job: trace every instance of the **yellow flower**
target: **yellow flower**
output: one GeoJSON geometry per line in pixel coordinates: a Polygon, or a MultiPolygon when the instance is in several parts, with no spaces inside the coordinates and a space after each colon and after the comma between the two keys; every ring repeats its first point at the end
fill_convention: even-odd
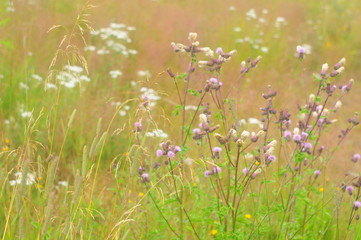
{"type": "Polygon", "coordinates": [[[140,197],[144,196],[144,194],[145,193],[141,192],[137,195],[140,197]]]}
{"type": "Polygon", "coordinates": [[[322,188],[319,188],[320,193],[321,192],[324,192],[324,188],[320,187],[322,188]]]}
{"type": "Polygon", "coordinates": [[[252,217],[251,214],[246,214],[245,217],[246,219],[250,219],[252,217]]]}
{"type": "Polygon", "coordinates": [[[127,158],[129,156],[129,152],[126,152],[125,155],[127,158]]]}
{"type": "Polygon", "coordinates": [[[214,236],[218,233],[218,231],[214,229],[211,230],[211,235],[214,236]]]}
{"type": "Polygon", "coordinates": [[[5,146],[1,149],[5,152],[6,152],[10,149],[6,146],[5,146]]]}
{"type": "Polygon", "coordinates": [[[197,183],[193,183],[193,187],[196,187],[197,185],[197,183]]]}
{"type": "Polygon", "coordinates": [[[10,142],[8,138],[5,138],[5,143],[8,144],[10,143],[8,142],[10,142]]]}
{"type": "Polygon", "coordinates": [[[255,165],[259,165],[261,163],[257,161],[256,160],[255,165]]]}

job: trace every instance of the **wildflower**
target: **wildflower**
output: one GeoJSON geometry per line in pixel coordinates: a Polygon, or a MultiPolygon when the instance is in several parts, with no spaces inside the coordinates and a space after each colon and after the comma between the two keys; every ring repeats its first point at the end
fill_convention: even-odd
{"type": "Polygon", "coordinates": [[[326,73],[329,67],[329,66],[326,62],[324,65],[323,63],[320,74],[322,77],[326,76],[326,73]]]}
{"type": "Polygon", "coordinates": [[[295,134],[293,137],[293,139],[296,143],[300,143],[301,141],[301,136],[299,134],[295,134]]]}
{"type": "Polygon", "coordinates": [[[214,236],[218,233],[218,231],[214,229],[211,230],[211,235],[214,236]]]}
{"type": "Polygon", "coordinates": [[[306,54],[306,49],[302,46],[298,45],[296,48],[296,57],[300,59],[303,59],[305,54],[306,54]]]}
{"type": "Polygon", "coordinates": [[[338,70],[339,69],[346,63],[346,59],[344,58],[342,58],[339,62],[334,65],[334,70],[338,70]]]}
{"type": "Polygon", "coordinates": [[[321,173],[321,171],[319,170],[315,170],[314,173],[314,177],[316,180],[321,173]]]}
{"type": "Polygon", "coordinates": [[[142,130],[142,124],[139,122],[135,122],[135,125],[134,123],[136,130],[134,131],[139,132],[142,130]]]}
{"type": "Polygon", "coordinates": [[[348,186],[344,189],[349,193],[347,194],[352,195],[354,190],[355,189],[351,186],[348,186]]]}
{"type": "Polygon", "coordinates": [[[204,114],[200,114],[199,117],[200,122],[203,123],[207,123],[208,120],[206,115],[204,114]]]}
{"type": "Polygon", "coordinates": [[[249,132],[245,130],[241,133],[241,139],[244,140],[248,139],[250,136],[250,132],[249,132]]]}
{"type": "Polygon", "coordinates": [[[64,187],[68,187],[68,182],[66,181],[59,181],[58,184],[64,187]]]}
{"type": "Polygon", "coordinates": [[[169,151],[167,154],[168,158],[174,158],[175,154],[173,151],[169,151]]]}
{"type": "Polygon", "coordinates": [[[139,197],[143,197],[144,195],[143,191],[142,193],[141,191],[138,195],[139,197]]]}
{"type": "Polygon", "coordinates": [[[341,108],[342,104],[342,102],[341,101],[337,101],[335,104],[334,109],[335,111],[341,108]]]}
{"type": "Polygon", "coordinates": [[[355,210],[359,210],[357,209],[361,207],[361,202],[360,201],[356,201],[355,200],[354,205],[355,210]]]}
{"type": "Polygon", "coordinates": [[[305,152],[310,153],[310,151],[312,148],[312,144],[308,142],[304,143],[303,146],[302,151],[305,152]]]}
{"type": "Polygon", "coordinates": [[[248,168],[244,168],[242,171],[244,175],[245,173],[245,175],[249,173],[249,169],[248,168]]]}
{"type": "Polygon", "coordinates": [[[211,171],[207,170],[204,172],[205,177],[208,177],[213,174],[211,171]]]}
{"type": "Polygon", "coordinates": [[[324,192],[324,188],[322,186],[320,189],[319,187],[319,192],[324,192]]]}
{"type": "Polygon", "coordinates": [[[334,71],[329,74],[331,75],[329,76],[334,77],[340,74],[344,71],[344,67],[343,66],[334,71]]]}
{"type": "MultiPolygon", "coordinates": [[[[9,183],[12,187],[13,186],[17,184],[21,184],[23,177],[23,173],[21,172],[17,172],[14,174],[16,179],[14,180],[10,180],[9,183]]],[[[31,185],[36,182],[35,181],[36,178],[34,173],[27,173],[26,177],[25,178],[25,184],[27,185],[31,185]]]]}
{"type": "Polygon", "coordinates": [[[352,161],[355,163],[361,159],[361,155],[359,154],[354,154],[352,158],[352,161]]]}
{"type": "Polygon", "coordinates": [[[215,153],[220,153],[222,150],[222,148],[218,147],[214,147],[213,150],[215,153]]]}
{"type": "Polygon", "coordinates": [[[222,169],[220,167],[216,166],[214,166],[212,172],[213,170],[214,175],[215,174],[221,173],[222,169]]]}
{"type": "Polygon", "coordinates": [[[290,141],[292,136],[292,135],[291,131],[287,130],[284,132],[284,138],[288,141],[290,141]]]}
{"type": "Polygon", "coordinates": [[[272,163],[272,162],[276,161],[276,156],[274,155],[269,155],[266,160],[268,163],[272,163]]]}
{"type": "Polygon", "coordinates": [[[164,152],[162,150],[158,149],[156,152],[157,157],[160,157],[164,155],[164,152]]]}
{"type": "Polygon", "coordinates": [[[175,146],[174,149],[174,153],[177,153],[181,151],[181,148],[179,146],[175,146]]]}
{"type": "Polygon", "coordinates": [[[143,182],[150,182],[149,174],[147,173],[143,173],[141,176],[143,182]]]}
{"type": "Polygon", "coordinates": [[[245,214],[245,218],[247,219],[251,219],[252,217],[252,215],[250,214],[245,214]]]}

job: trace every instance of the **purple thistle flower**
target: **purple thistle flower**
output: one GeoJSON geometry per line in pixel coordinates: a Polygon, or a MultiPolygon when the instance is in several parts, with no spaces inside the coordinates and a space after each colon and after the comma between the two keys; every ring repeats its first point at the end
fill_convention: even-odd
{"type": "Polygon", "coordinates": [[[220,55],[223,55],[224,54],[223,49],[219,47],[220,48],[217,48],[215,52],[220,55]]]}
{"type": "Polygon", "coordinates": [[[215,153],[220,153],[222,150],[222,148],[218,147],[214,147],[213,150],[215,153]]]}
{"type": "Polygon", "coordinates": [[[312,148],[312,144],[308,142],[304,143],[302,151],[307,152],[309,152],[312,148]]]}
{"type": "Polygon", "coordinates": [[[149,182],[150,181],[149,174],[147,173],[143,173],[141,176],[143,182],[149,182]]]}
{"type": "Polygon", "coordinates": [[[359,154],[354,154],[352,160],[354,163],[355,163],[361,159],[361,155],[359,154]]]}
{"type": "Polygon", "coordinates": [[[181,151],[181,148],[179,146],[175,146],[174,149],[175,154],[176,153],[181,151]]]}
{"type": "Polygon", "coordinates": [[[163,156],[164,152],[162,150],[158,149],[156,152],[156,156],[159,157],[163,156]]]}
{"type": "Polygon", "coordinates": [[[194,128],[196,129],[193,129],[193,134],[200,134],[201,132],[202,131],[198,128],[194,128]]]}
{"type": "Polygon", "coordinates": [[[290,141],[292,136],[292,135],[291,131],[287,130],[284,132],[284,138],[288,141],[290,141]]]}
{"type": "Polygon", "coordinates": [[[359,210],[357,209],[361,207],[361,202],[360,201],[356,201],[355,200],[354,205],[355,210],[359,210]]]}
{"type": "Polygon", "coordinates": [[[211,171],[207,170],[204,172],[205,177],[208,177],[213,174],[211,171]]]}
{"type": "Polygon", "coordinates": [[[215,78],[210,78],[210,80],[209,81],[213,84],[215,84],[219,81],[215,78]]]}
{"type": "Polygon", "coordinates": [[[269,162],[270,163],[274,162],[275,160],[276,162],[276,156],[274,155],[269,155],[267,159],[269,162]]]}
{"type": "Polygon", "coordinates": [[[173,151],[168,151],[167,156],[170,158],[174,158],[175,154],[173,151]]]}
{"type": "Polygon", "coordinates": [[[348,186],[344,189],[350,194],[348,195],[352,195],[354,190],[353,186],[348,186]]]}
{"type": "Polygon", "coordinates": [[[321,173],[321,171],[320,170],[316,170],[315,169],[314,174],[315,179],[317,179],[317,178],[321,173]]]}
{"type": "Polygon", "coordinates": [[[301,133],[301,138],[303,141],[307,139],[309,135],[308,133],[304,132],[301,133]]]}
{"type": "Polygon", "coordinates": [[[244,175],[245,173],[245,175],[249,173],[249,169],[248,168],[244,168],[242,171],[244,175]]]}
{"type": "Polygon", "coordinates": [[[216,174],[220,173],[222,170],[220,167],[216,166],[214,166],[213,169],[213,173],[216,174]]]}
{"type": "Polygon", "coordinates": [[[142,126],[143,125],[139,122],[135,122],[135,124],[134,124],[136,128],[141,128],[142,126]]]}
{"type": "Polygon", "coordinates": [[[295,134],[293,137],[293,140],[297,143],[299,143],[301,140],[301,136],[299,134],[295,134]]]}

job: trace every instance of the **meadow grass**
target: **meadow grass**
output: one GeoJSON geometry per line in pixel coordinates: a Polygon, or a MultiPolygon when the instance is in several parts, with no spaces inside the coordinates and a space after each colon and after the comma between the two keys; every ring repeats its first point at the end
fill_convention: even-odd
{"type": "Polygon", "coordinates": [[[2,2],[0,6],[0,95],[1,102],[0,201],[0,238],[5,239],[361,239],[359,219],[361,177],[360,170],[358,111],[360,107],[358,89],[360,50],[357,45],[361,40],[358,24],[360,7],[358,1],[287,1],[283,0],[246,2],[217,1],[111,1],[103,2],[61,1],[47,2],[31,0],[2,2]]]}

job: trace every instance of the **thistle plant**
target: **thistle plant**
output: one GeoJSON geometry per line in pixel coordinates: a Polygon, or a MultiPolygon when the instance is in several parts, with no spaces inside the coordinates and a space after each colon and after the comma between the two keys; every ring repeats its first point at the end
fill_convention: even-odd
{"type": "MultiPolygon", "coordinates": [[[[335,216],[334,211],[342,207],[340,202],[333,204],[333,198],[324,192],[331,191],[325,181],[324,173],[335,152],[342,144],[344,140],[359,123],[356,114],[348,120],[349,126],[343,129],[335,146],[327,146],[322,144],[322,137],[336,122],[334,118],[342,105],[341,100],[351,89],[353,80],[337,87],[334,79],[339,77],[344,70],[345,58],[341,59],[330,72],[327,64],[322,65],[321,72],[313,75],[316,88],[305,103],[296,105],[297,113],[294,117],[288,109],[276,109],[273,105],[278,93],[270,85],[262,95],[266,102],[260,109],[261,129],[254,129],[241,123],[236,99],[232,98],[232,86],[227,89],[222,80],[222,68],[236,53],[235,49],[225,53],[221,47],[214,51],[207,47],[201,47],[196,33],[189,33],[189,44],[171,43],[173,50],[177,53],[191,58],[185,73],[177,74],[168,68],[167,72],[174,84],[180,104],[174,118],[181,118],[178,128],[180,138],[176,137],[159,143],[159,148],[155,148],[153,154],[139,166],[139,182],[143,183],[147,192],[158,212],[169,229],[177,239],[202,239],[212,236],[218,239],[247,239],[269,237],[276,239],[317,238],[328,236],[335,225],[339,232],[341,216],[335,216]],[[210,75],[208,79],[198,80],[203,82],[203,89],[192,90],[193,77],[197,71],[205,71],[210,75]],[[195,111],[187,114],[186,105],[190,101],[197,101],[195,111]],[[313,224],[317,221],[322,221],[322,229],[315,231],[313,224]],[[166,214],[170,211],[179,213],[174,215],[166,214]],[[211,223],[211,226],[204,226],[205,222],[211,223]]],[[[261,56],[253,59],[249,58],[241,63],[240,76],[233,84],[239,85],[242,78],[260,64],[261,56]]],[[[357,211],[360,206],[358,190],[351,209],[348,226],[343,232],[352,232],[352,221],[359,218],[357,211]]],[[[136,117],[134,134],[138,140],[141,136],[146,123],[154,124],[152,118],[148,120],[142,118],[142,125],[136,117]]],[[[354,182],[352,186],[346,186],[342,189],[350,195],[354,194],[354,187],[361,188],[354,182]]],[[[137,140],[138,143],[148,149],[153,149],[147,142],[137,140]]],[[[297,47],[298,58],[303,58],[304,52],[301,47],[297,47]]],[[[139,111],[148,107],[145,103],[139,105],[139,111]]],[[[351,160],[357,162],[360,157],[356,154],[351,160]]]]}

